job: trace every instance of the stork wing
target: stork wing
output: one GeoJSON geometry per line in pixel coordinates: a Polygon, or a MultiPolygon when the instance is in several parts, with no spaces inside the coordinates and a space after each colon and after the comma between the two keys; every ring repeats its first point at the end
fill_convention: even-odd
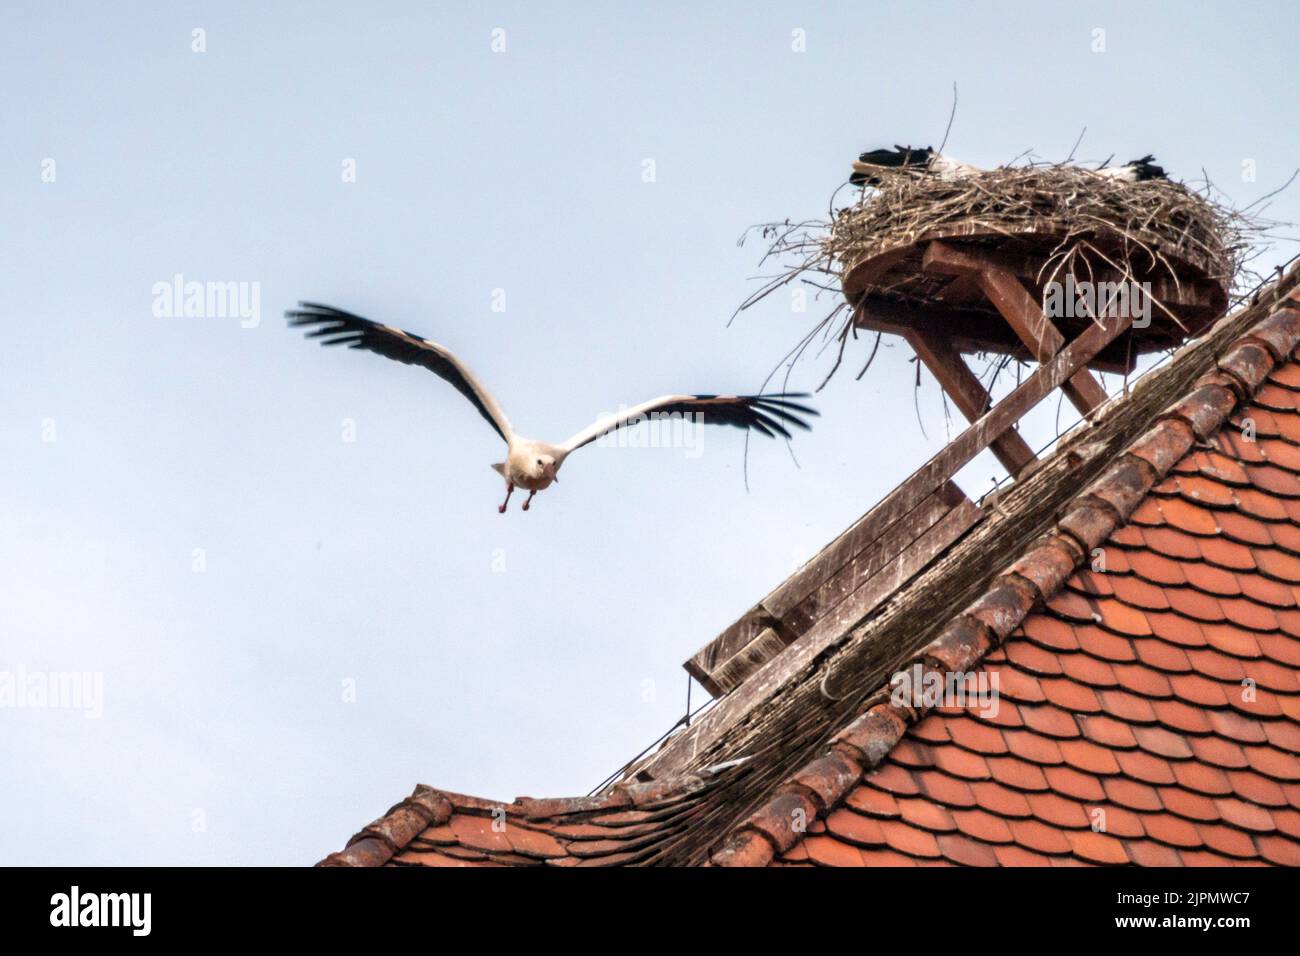
{"type": "Polygon", "coordinates": [[[298,309],[286,311],[290,326],[310,328],[305,337],[321,339],[324,346],[347,344],[353,349],[365,349],[406,364],[419,365],[433,372],[454,387],[472,403],[482,416],[508,444],[513,433],[510,423],[496,400],[457,357],[444,347],[414,334],[368,320],[329,306],[301,301],[298,309]]]}
{"type": "Polygon", "coordinates": [[[567,454],[621,427],[630,427],[653,415],[698,414],[703,424],[720,424],[755,430],[769,437],[780,435],[787,438],[792,437],[786,423],[807,430],[810,426],[799,416],[820,414],[813,409],[790,400],[808,397],[806,393],[781,393],[755,396],[670,395],[649,401],[630,409],[602,418],[570,438],[560,446],[567,454]]]}

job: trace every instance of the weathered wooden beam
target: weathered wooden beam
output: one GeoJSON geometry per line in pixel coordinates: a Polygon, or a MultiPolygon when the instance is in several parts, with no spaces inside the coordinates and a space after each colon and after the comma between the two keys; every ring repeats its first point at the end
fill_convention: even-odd
{"type": "Polygon", "coordinates": [[[983,513],[979,506],[964,496],[962,500],[916,538],[910,541],[897,556],[879,565],[865,580],[841,599],[822,612],[810,624],[806,633],[811,634],[816,630],[829,634],[842,633],[863,619],[900,587],[922,570],[937,556],[948,548],[980,519],[983,513]]]}
{"type": "MultiPolygon", "coordinates": [[[[958,351],[947,338],[933,332],[918,328],[907,331],[904,336],[919,357],[927,366],[968,422],[974,422],[991,407],[993,400],[978,378],[968,367],[958,351]]],[[[1034,452],[1014,429],[1009,429],[991,442],[991,449],[1008,473],[1014,476],[1026,465],[1035,460],[1034,452]]]]}
{"type": "Polygon", "coordinates": [[[967,498],[950,480],[905,513],[891,507],[888,499],[869,511],[745,614],[684,663],[685,669],[714,697],[730,691],[785,646],[793,642],[819,618],[833,608],[967,498]]]}
{"type": "MultiPolygon", "coordinates": [[[[1034,361],[1034,356],[1014,334],[1000,314],[966,310],[957,312],[933,307],[923,307],[873,300],[858,306],[856,325],[861,328],[902,336],[913,328],[924,328],[946,337],[963,355],[991,351],[1009,355],[1024,361],[1034,361]]],[[[1135,367],[1135,356],[1130,356],[1127,361],[1091,359],[1088,366],[1096,370],[1125,374],[1135,367]]]]}
{"type": "MultiPolygon", "coordinates": [[[[1064,337],[1015,275],[978,250],[963,250],[935,240],[927,247],[923,260],[923,269],[944,274],[971,275],[1018,336],[1040,363],[1046,362],[1064,346],[1064,337]]],[[[1107,398],[1106,392],[1087,369],[1081,369],[1061,387],[1066,395],[1085,417],[1107,398]]]]}
{"type": "MultiPolygon", "coordinates": [[[[1214,312],[1221,310],[1221,286],[1209,280],[1181,278],[1177,281],[1166,275],[1138,278],[1148,289],[1152,298],[1168,307],[1177,307],[1214,312]]],[[[1005,270],[1037,287],[1056,277],[1063,280],[1065,274],[1056,275],[1053,269],[1045,269],[1042,255],[1028,255],[1009,253],[995,248],[980,248],[979,255],[981,261],[1005,270]]],[[[1075,281],[1087,280],[1097,283],[1131,281],[1117,270],[1103,263],[1094,263],[1094,268],[1082,274],[1074,272],[1075,281]]],[[[937,240],[927,245],[927,252],[937,242],[950,250],[961,252],[962,250],[948,242],[937,240]]],[[[963,270],[950,273],[958,278],[954,281],[963,281],[965,277],[963,270]]]]}

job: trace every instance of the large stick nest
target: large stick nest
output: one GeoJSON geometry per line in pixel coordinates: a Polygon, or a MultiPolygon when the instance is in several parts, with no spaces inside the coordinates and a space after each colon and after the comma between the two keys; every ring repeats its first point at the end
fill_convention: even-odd
{"type": "MultiPolygon", "coordinates": [[[[882,169],[880,186],[863,189],[856,202],[831,212],[829,220],[771,223],[757,227],[769,245],[761,263],[779,262],[782,268],[741,304],[740,312],[796,280],[837,296],[837,303],[782,361],[788,371],[818,338],[839,348],[827,381],[840,365],[848,339],[857,337],[859,310],[874,302],[887,301],[903,306],[954,306],[945,296],[951,279],[925,272],[919,265],[926,241],[935,238],[1019,254],[1035,262],[1035,274],[1025,278],[1038,288],[1071,274],[1077,280],[1093,277],[1167,283],[1178,289],[1189,281],[1219,285],[1223,293],[1238,294],[1258,278],[1247,266],[1267,248],[1270,223],[1221,202],[1209,181],[1198,191],[1168,180],[1128,183],[1078,166],[1035,164],[1000,168],[949,181],[916,169],[882,169]],[[873,268],[874,259],[894,260],[887,270],[873,268]]],[[[1171,342],[1195,333],[1176,312],[1156,299],[1154,327],[1163,322],[1171,342]]],[[[966,302],[960,308],[992,310],[988,302],[966,302]]],[[[1170,345],[1153,337],[1144,348],[1164,348],[1170,345]]],[[[877,336],[867,365],[880,344],[877,336]]],[[[1015,356],[1003,354],[1000,365],[1015,356]]]]}
{"type": "Polygon", "coordinates": [[[1249,245],[1239,215],[1180,184],[1165,180],[1130,183],[1074,166],[1030,166],[998,169],[951,181],[910,170],[886,170],[881,185],[835,216],[823,241],[823,252],[847,275],[858,263],[884,251],[935,234],[1023,237],[1028,234],[1049,235],[1057,240],[1045,258],[1043,277],[1060,269],[1070,270],[1079,256],[1094,252],[1127,276],[1148,275],[1162,266],[1175,281],[1183,275],[1182,264],[1196,266],[1205,278],[1231,283],[1249,245]]]}

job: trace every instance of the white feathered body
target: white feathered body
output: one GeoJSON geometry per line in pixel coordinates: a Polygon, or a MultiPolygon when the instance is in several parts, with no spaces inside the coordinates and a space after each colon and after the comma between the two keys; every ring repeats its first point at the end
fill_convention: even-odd
{"type": "Polygon", "coordinates": [[[493,464],[493,468],[510,484],[531,491],[545,490],[554,482],[556,474],[568,453],[565,449],[540,441],[517,437],[509,446],[505,462],[493,464]]]}

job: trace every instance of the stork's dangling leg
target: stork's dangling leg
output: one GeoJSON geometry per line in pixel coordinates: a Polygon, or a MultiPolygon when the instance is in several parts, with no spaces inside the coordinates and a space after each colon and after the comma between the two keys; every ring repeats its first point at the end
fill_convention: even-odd
{"type": "Polygon", "coordinates": [[[502,514],[506,512],[509,499],[515,487],[512,483],[508,483],[506,498],[498,508],[498,512],[502,514]]]}
{"type": "Polygon", "coordinates": [[[529,509],[530,503],[537,492],[535,490],[530,492],[528,499],[524,503],[521,510],[528,511],[529,509]]]}

